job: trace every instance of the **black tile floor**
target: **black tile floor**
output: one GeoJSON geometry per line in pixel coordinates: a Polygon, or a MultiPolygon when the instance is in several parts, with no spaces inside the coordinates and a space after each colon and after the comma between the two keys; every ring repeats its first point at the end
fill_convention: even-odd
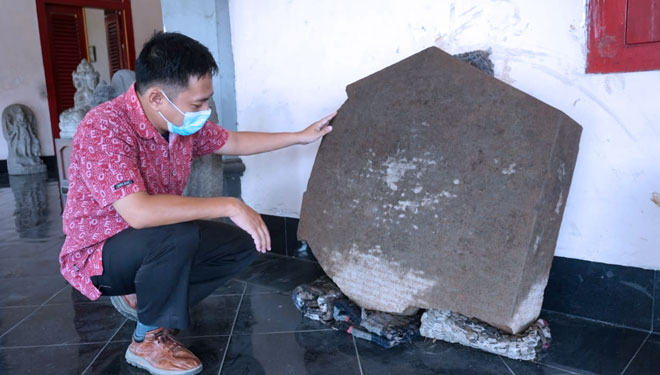
{"type": "MultiPolygon", "coordinates": [[[[315,261],[269,254],[262,256],[246,271],[216,291],[199,305],[192,308],[193,324],[177,336],[204,362],[204,374],[542,374],[660,374],[660,335],[652,335],[647,330],[628,328],[552,311],[543,311],[541,315],[551,323],[553,345],[538,362],[520,362],[453,344],[423,339],[387,350],[301,317],[291,302],[290,292],[297,285],[314,280],[323,272],[315,261]]],[[[67,285],[59,274],[57,257],[63,240],[57,182],[37,178],[31,184],[22,179],[16,183],[22,189],[0,188],[0,280],[0,374],[145,374],[122,359],[135,325],[117,313],[105,297],[91,302],[67,285]]]]}

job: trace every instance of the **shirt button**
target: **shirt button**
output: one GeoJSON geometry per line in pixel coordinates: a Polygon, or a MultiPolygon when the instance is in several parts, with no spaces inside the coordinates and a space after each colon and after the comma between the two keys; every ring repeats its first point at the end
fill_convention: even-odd
{"type": "Polygon", "coordinates": [[[172,174],[174,176],[176,176],[176,171],[173,171],[172,174]]]}

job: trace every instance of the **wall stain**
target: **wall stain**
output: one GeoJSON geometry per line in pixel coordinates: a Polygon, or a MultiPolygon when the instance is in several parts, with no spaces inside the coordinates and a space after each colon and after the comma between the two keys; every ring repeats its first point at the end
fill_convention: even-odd
{"type": "Polygon", "coordinates": [[[651,200],[656,206],[660,207],[660,194],[657,192],[653,192],[651,196],[651,200]]]}

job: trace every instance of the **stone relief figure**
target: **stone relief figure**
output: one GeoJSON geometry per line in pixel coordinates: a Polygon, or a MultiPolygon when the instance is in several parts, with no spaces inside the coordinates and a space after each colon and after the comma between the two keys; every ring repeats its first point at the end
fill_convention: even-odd
{"type": "Polygon", "coordinates": [[[98,84],[99,80],[99,73],[95,71],[92,65],[88,63],[86,59],[82,59],[81,63],[77,67],[76,71],[72,72],[73,81],[76,91],[74,98],[74,107],[66,110],[60,114],[60,138],[72,138],[76,130],[79,123],[87,112],[92,108],[92,103],[94,90],[98,84]]]}
{"type": "Polygon", "coordinates": [[[41,155],[39,142],[36,132],[36,122],[34,114],[27,106],[20,104],[13,104],[4,109],[2,117],[3,134],[8,144],[8,157],[7,161],[8,173],[11,175],[17,175],[41,173],[46,171],[46,166],[40,158],[41,155]]]}

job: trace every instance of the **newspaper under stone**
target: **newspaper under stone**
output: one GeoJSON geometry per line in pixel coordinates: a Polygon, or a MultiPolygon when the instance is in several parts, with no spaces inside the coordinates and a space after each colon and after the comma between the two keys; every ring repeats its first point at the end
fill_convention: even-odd
{"type": "Polygon", "coordinates": [[[548,348],[551,340],[550,328],[545,320],[539,319],[521,334],[515,335],[508,334],[480,321],[446,310],[429,310],[422,314],[420,332],[422,336],[460,344],[513,359],[524,360],[536,360],[541,351],[548,348]]]}
{"type": "Polygon", "coordinates": [[[292,296],[295,307],[302,312],[304,316],[310,319],[320,321],[326,324],[330,324],[334,319],[333,314],[334,300],[346,297],[343,294],[328,276],[323,276],[318,279],[308,284],[301,285],[294,289],[292,296]]]}
{"type": "Polygon", "coordinates": [[[336,329],[344,331],[358,338],[372,342],[385,348],[389,348],[402,344],[408,343],[419,336],[420,314],[416,314],[412,316],[402,316],[376,311],[371,311],[360,307],[347,298],[332,281],[329,277],[323,276],[308,284],[304,284],[295,288],[292,294],[294,304],[307,318],[319,321],[336,329]]]}

